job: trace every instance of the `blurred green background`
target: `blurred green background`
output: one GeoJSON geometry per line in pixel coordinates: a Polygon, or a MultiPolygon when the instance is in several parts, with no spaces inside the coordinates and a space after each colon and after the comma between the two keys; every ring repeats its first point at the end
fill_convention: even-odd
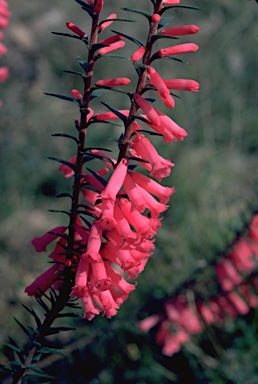
{"type": "MultiPolygon", "coordinates": [[[[255,1],[225,0],[196,0],[190,4],[202,7],[202,11],[180,9],[167,13],[175,18],[170,25],[197,24],[201,29],[197,35],[180,38],[180,42],[196,42],[200,47],[199,51],[184,58],[188,65],[166,60],[155,63],[155,67],[166,78],[186,78],[198,80],[202,86],[198,94],[180,93],[171,117],[190,134],[184,142],[173,143],[169,146],[157,137],[156,145],[165,158],[170,158],[176,165],[163,184],[175,186],[177,193],[172,197],[156,242],[156,249],[144,272],[139,277],[137,287],[114,319],[97,318],[90,323],[77,319],[78,332],[60,336],[52,342],[58,345],[67,345],[69,357],[54,365],[51,359],[43,364],[63,375],[57,383],[171,383],[258,383],[257,314],[252,312],[245,318],[227,321],[223,330],[213,327],[213,340],[220,348],[221,354],[214,356],[210,353],[207,333],[195,337],[174,358],[164,358],[152,335],[139,335],[137,322],[159,307],[164,297],[171,297],[188,278],[200,276],[199,268],[203,269],[207,278],[214,278],[214,271],[209,263],[232,241],[236,232],[251,215],[252,207],[257,206],[258,159],[257,110],[257,80],[258,76],[257,23],[258,7],[255,1]]],[[[70,20],[86,31],[90,32],[90,20],[75,2],[60,0],[28,1],[8,0],[12,16],[3,42],[9,49],[2,62],[10,68],[10,78],[1,88],[2,107],[0,113],[0,186],[1,190],[0,203],[0,279],[2,287],[0,294],[0,339],[2,345],[8,334],[23,340],[12,316],[30,322],[21,308],[21,302],[31,304],[23,290],[45,267],[47,255],[35,254],[30,240],[57,225],[63,224],[66,217],[48,212],[48,209],[64,209],[67,202],[52,198],[58,193],[70,190],[71,184],[57,171],[58,165],[48,160],[47,156],[59,157],[67,159],[75,153],[75,145],[64,138],[50,137],[55,133],[62,132],[74,134],[73,122],[78,116],[76,107],[66,102],[45,96],[43,92],[67,94],[74,88],[82,89],[79,79],[64,73],[64,69],[80,70],[75,56],[87,57],[84,46],[79,42],[52,35],[50,31],[67,32],[65,22],[70,20]]],[[[104,58],[96,64],[96,79],[118,76],[129,76],[133,81],[128,89],[133,91],[136,75],[130,61],[104,58]]],[[[89,145],[107,146],[116,152],[116,145],[108,139],[120,136],[122,128],[95,124],[87,137],[89,145]]],[[[111,28],[134,36],[144,42],[148,23],[139,16],[119,10],[119,16],[137,20],[134,24],[117,22],[111,28]]],[[[128,100],[109,93],[101,99],[117,108],[128,108],[128,100]]],[[[120,0],[118,6],[150,9],[150,0],[120,0]]],[[[117,9],[117,1],[106,0],[103,18],[117,9]]],[[[122,53],[129,57],[135,49],[135,44],[128,42],[122,53]]],[[[98,100],[92,104],[96,112],[104,111],[98,100]]],[[[166,42],[158,42],[157,47],[167,46],[166,42]]],[[[105,31],[103,36],[109,36],[110,31],[105,31]]]]}

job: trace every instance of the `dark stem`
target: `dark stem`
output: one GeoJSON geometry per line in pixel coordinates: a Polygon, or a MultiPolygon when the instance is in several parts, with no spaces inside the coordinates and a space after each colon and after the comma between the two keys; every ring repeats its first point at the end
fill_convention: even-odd
{"type": "MultiPolygon", "coordinates": [[[[134,120],[134,115],[136,115],[138,106],[133,99],[132,101],[130,111],[125,127],[125,132],[123,140],[124,142],[121,147],[118,158],[117,164],[126,156],[126,152],[128,147],[128,140],[130,140],[132,132],[132,124],[134,120]]],[[[150,64],[150,60],[153,44],[152,40],[152,36],[157,35],[158,22],[153,22],[151,21],[148,35],[145,47],[146,49],[142,62],[145,66],[150,64]]],[[[147,70],[145,70],[139,77],[135,93],[141,94],[143,90],[146,83],[147,75],[147,70]]],[[[154,13],[159,13],[162,8],[162,0],[157,0],[154,9],[154,13]]]]}
{"type": "MultiPolygon", "coordinates": [[[[71,259],[74,254],[74,238],[75,232],[74,225],[76,221],[78,208],[81,182],[81,176],[82,172],[85,142],[87,127],[87,117],[90,99],[90,92],[92,81],[94,65],[94,51],[91,47],[97,43],[99,25],[99,15],[97,14],[92,17],[92,26],[91,37],[89,47],[87,76],[84,82],[84,91],[80,111],[80,128],[77,152],[76,171],[74,177],[71,211],[69,226],[68,243],[66,253],[67,259],[71,259]]],[[[37,343],[41,344],[46,336],[48,335],[50,327],[67,304],[70,298],[71,290],[74,284],[74,272],[72,272],[70,268],[66,267],[65,268],[62,274],[63,282],[58,295],[50,310],[47,313],[44,322],[37,328],[37,332],[28,345],[24,348],[22,361],[23,366],[14,373],[12,384],[21,383],[37,351],[40,347],[37,343]]]]}

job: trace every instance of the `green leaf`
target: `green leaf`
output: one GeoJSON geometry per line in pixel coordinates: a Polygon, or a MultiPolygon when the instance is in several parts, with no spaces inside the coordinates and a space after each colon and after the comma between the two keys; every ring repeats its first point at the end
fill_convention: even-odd
{"type": "Polygon", "coordinates": [[[187,62],[181,59],[173,57],[174,56],[166,56],[160,57],[155,55],[155,54],[151,57],[150,62],[151,62],[158,59],[163,60],[172,60],[182,63],[187,64],[187,62]]]}
{"type": "Polygon", "coordinates": [[[83,149],[85,150],[84,151],[96,150],[108,152],[112,152],[112,150],[106,148],[98,147],[87,147],[83,149]]]}
{"type": "Polygon", "coordinates": [[[151,16],[151,14],[143,11],[141,11],[137,9],[125,7],[126,8],[120,8],[123,10],[139,14],[145,16],[149,21],[149,19],[151,16]]]}
{"type": "Polygon", "coordinates": [[[109,53],[111,54],[107,54],[102,56],[100,55],[96,57],[95,61],[101,58],[111,57],[116,58],[128,60],[128,57],[121,55],[115,54],[109,53]]]}
{"type": "Polygon", "coordinates": [[[99,89],[101,88],[97,89],[97,88],[93,90],[90,96],[90,99],[93,100],[93,99],[101,96],[107,93],[107,90],[103,89],[99,89]]]}
{"type": "Polygon", "coordinates": [[[93,52],[97,51],[99,49],[104,48],[109,46],[109,44],[95,43],[97,44],[93,44],[91,49],[92,49],[93,52]]]}
{"type": "Polygon", "coordinates": [[[115,108],[114,108],[107,104],[103,102],[101,103],[104,105],[111,111],[115,114],[125,123],[126,123],[127,119],[127,117],[120,112],[115,108]]]}
{"type": "Polygon", "coordinates": [[[46,347],[42,347],[39,351],[40,353],[45,354],[55,354],[60,355],[66,357],[68,356],[66,355],[65,354],[61,352],[61,350],[53,348],[46,347]]]}
{"type": "Polygon", "coordinates": [[[57,195],[54,197],[58,199],[59,198],[65,197],[68,197],[72,199],[73,198],[71,194],[67,193],[61,193],[57,195]]]}
{"type": "Polygon", "coordinates": [[[86,3],[81,0],[75,0],[77,3],[81,5],[83,10],[87,11],[90,16],[94,15],[93,14],[93,8],[86,3]]]}
{"type": "Polygon", "coordinates": [[[131,98],[131,93],[123,89],[118,87],[104,86],[98,86],[97,84],[96,89],[102,88],[100,89],[104,89],[109,90],[116,92],[126,94],[131,98]]]}
{"type": "Polygon", "coordinates": [[[56,94],[50,93],[45,92],[45,95],[47,95],[58,98],[64,100],[72,102],[78,105],[79,106],[80,106],[80,102],[78,102],[78,100],[74,98],[68,96],[56,94]]]}
{"type": "Polygon", "coordinates": [[[22,352],[20,351],[22,350],[18,347],[10,343],[5,343],[5,345],[14,351],[18,353],[22,352]]]}
{"type": "Polygon", "coordinates": [[[87,168],[88,171],[94,175],[99,182],[103,184],[104,187],[106,187],[107,183],[107,181],[101,176],[94,171],[89,168],[87,168]]]}
{"type": "Polygon", "coordinates": [[[78,144],[79,142],[77,138],[71,135],[63,133],[55,133],[57,134],[52,134],[53,137],[63,137],[72,139],[78,144]]]}
{"type": "Polygon", "coordinates": [[[87,77],[85,74],[80,72],[68,70],[64,70],[63,72],[68,74],[72,74],[78,76],[79,76],[84,79],[88,78],[87,77]]]}
{"type": "Polygon", "coordinates": [[[68,37],[76,39],[82,40],[82,36],[81,38],[80,36],[67,33],[55,32],[51,32],[52,34],[65,37],[68,37]]]}
{"type": "Polygon", "coordinates": [[[27,307],[26,305],[22,304],[23,307],[33,316],[38,327],[42,326],[41,325],[41,321],[40,319],[34,310],[27,307]]]}
{"type": "Polygon", "coordinates": [[[158,25],[158,29],[163,28],[170,23],[170,21],[174,18],[170,17],[161,17],[161,18],[158,25]]]}
{"type": "Polygon", "coordinates": [[[16,322],[21,328],[28,337],[31,338],[31,334],[27,328],[15,317],[13,317],[16,322]]]}
{"type": "Polygon", "coordinates": [[[196,10],[203,10],[203,8],[197,7],[196,6],[184,5],[179,4],[177,5],[172,5],[164,7],[161,12],[162,13],[169,9],[174,8],[182,8],[196,10]]]}
{"type": "Polygon", "coordinates": [[[87,61],[86,61],[79,56],[78,55],[76,59],[77,61],[85,71],[86,72],[87,72],[88,66],[88,65],[87,61]]]}
{"type": "Polygon", "coordinates": [[[65,165],[72,169],[75,173],[76,171],[76,166],[73,164],[65,160],[64,160],[57,158],[52,157],[48,157],[48,159],[53,160],[60,163],[65,165]]]}
{"type": "Polygon", "coordinates": [[[99,25],[100,27],[103,23],[113,21],[111,22],[116,21],[131,22],[135,22],[135,20],[128,19],[122,18],[111,18],[103,20],[99,23],[99,25]]]}
{"type": "Polygon", "coordinates": [[[118,34],[128,39],[136,44],[137,46],[141,47],[145,44],[143,44],[138,40],[130,36],[120,32],[113,30],[111,30],[113,33],[118,34]]]}
{"type": "Polygon", "coordinates": [[[159,39],[165,38],[166,39],[178,39],[178,37],[171,36],[160,34],[156,34],[155,36],[154,34],[151,38],[151,41],[154,42],[159,39]]]}
{"type": "Polygon", "coordinates": [[[36,367],[33,365],[29,365],[28,368],[30,370],[36,373],[34,374],[27,373],[29,374],[26,374],[32,377],[40,377],[48,379],[55,379],[55,377],[47,374],[42,370],[41,369],[36,367]]]}
{"type": "Polygon", "coordinates": [[[47,336],[48,335],[51,335],[56,334],[60,332],[75,330],[76,330],[76,328],[68,327],[52,327],[50,328],[46,331],[47,336]]]}

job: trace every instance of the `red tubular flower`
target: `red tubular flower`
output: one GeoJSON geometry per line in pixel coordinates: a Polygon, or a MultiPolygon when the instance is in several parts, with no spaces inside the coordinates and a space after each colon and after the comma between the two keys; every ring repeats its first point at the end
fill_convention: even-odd
{"type": "Polygon", "coordinates": [[[134,93],[133,96],[134,100],[143,111],[146,115],[147,119],[151,122],[149,123],[159,126],[160,124],[160,120],[158,115],[155,110],[151,105],[149,105],[151,104],[138,94],[134,93]]]}
{"type": "Polygon", "coordinates": [[[4,83],[8,78],[9,74],[8,68],[6,67],[0,67],[0,83],[4,83]]]}
{"type": "Polygon", "coordinates": [[[49,231],[47,233],[40,237],[35,237],[32,241],[32,243],[37,253],[38,252],[46,252],[47,248],[46,250],[47,245],[48,245],[56,239],[60,237],[60,236],[64,234],[67,228],[66,226],[58,226],[60,227],[56,227],[49,231]]]}
{"type": "MultiPolygon", "coordinates": [[[[119,118],[115,113],[111,112],[105,112],[97,114],[96,113],[93,117],[93,120],[99,122],[107,120],[118,120],[119,118]]],[[[129,114],[129,110],[119,110],[120,113],[127,117],[129,114]]]]}
{"type": "Polygon", "coordinates": [[[150,172],[151,171],[150,175],[156,177],[159,182],[165,177],[169,176],[171,171],[171,167],[175,165],[172,162],[161,157],[158,153],[155,148],[147,138],[142,134],[136,134],[133,141],[130,142],[131,149],[134,149],[138,157],[148,161],[150,164],[145,165],[143,162],[142,165],[148,168],[147,166],[150,166],[150,172]]]}
{"type": "Polygon", "coordinates": [[[164,103],[168,108],[173,108],[175,104],[174,100],[170,94],[169,90],[162,78],[156,71],[153,67],[148,67],[147,71],[148,73],[149,78],[152,84],[157,88],[158,92],[158,94],[164,103]]]}
{"type": "Polygon", "coordinates": [[[171,79],[169,80],[164,80],[164,82],[166,85],[168,89],[177,90],[185,90],[193,92],[198,92],[199,90],[199,83],[193,80],[181,79],[171,79]]]}
{"type": "Polygon", "coordinates": [[[34,297],[42,296],[42,292],[43,293],[48,289],[49,289],[54,282],[55,280],[58,276],[56,273],[58,269],[58,265],[54,264],[53,266],[43,273],[37,278],[35,280],[33,283],[26,287],[25,292],[30,296],[36,296],[34,297]]]}
{"type": "Polygon", "coordinates": [[[174,5],[181,3],[180,2],[180,0],[163,0],[163,6],[174,5]]]}
{"type": "Polygon", "coordinates": [[[183,25],[185,26],[180,26],[166,29],[159,31],[159,34],[161,34],[169,36],[179,36],[193,34],[197,33],[199,31],[199,27],[198,27],[195,25],[183,25]]]}
{"type": "Polygon", "coordinates": [[[110,37],[99,41],[100,44],[108,44],[106,45],[112,44],[119,41],[123,39],[123,36],[122,36],[118,34],[117,34],[115,35],[114,35],[110,37]]]}
{"type": "Polygon", "coordinates": [[[160,57],[164,57],[173,55],[182,54],[193,52],[197,51],[199,48],[195,43],[184,43],[186,44],[181,44],[173,46],[166,48],[161,49],[156,52],[156,55],[160,57]]]}
{"type": "Polygon", "coordinates": [[[81,37],[84,38],[87,36],[85,32],[83,31],[78,27],[72,23],[71,22],[67,22],[66,25],[68,29],[69,29],[76,34],[81,37]]]}
{"type": "Polygon", "coordinates": [[[258,214],[256,214],[253,219],[250,225],[249,230],[249,237],[256,242],[258,242],[258,214]]]}
{"type": "MultiPolygon", "coordinates": [[[[99,32],[103,31],[105,29],[114,22],[112,21],[114,20],[103,22],[99,28],[99,32]]],[[[117,18],[117,14],[113,13],[111,14],[105,19],[109,20],[107,19],[115,19],[117,18]]]]}
{"type": "Polygon", "coordinates": [[[100,13],[102,8],[104,4],[104,0],[95,0],[94,8],[94,12],[98,14],[100,13]]]}
{"type": "Polygon", "coordinates": [[[96,85],[101,86],[108,86],[112,87],[115,86],[119,86],[128,85],[131,81],[130,79],[126,78],[112,78],[114,79],[98,80],[96,83],[96,85]]]}
{"type": "Polygon", "coordinates": [[[132,62],[136,62],[142,58],[146,50],[145,46],[142,46],[136,50],[131,57],[132,62]]]}
{"type": "Polygon", "coordinates": [[[118,49],[120,49],[124,47],[125,43],[124,41],[117,41],[117,42],[110,44],[108,47],[100,48],[98,53],[99,53],[100,56],[102,56],[114,51],[118,49]]]}

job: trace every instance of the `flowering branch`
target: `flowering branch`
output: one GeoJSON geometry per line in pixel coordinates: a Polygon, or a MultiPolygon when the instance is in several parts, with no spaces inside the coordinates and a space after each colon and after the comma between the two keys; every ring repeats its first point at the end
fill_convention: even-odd
{"type": "MultiPolygon", "coordinates": [[[[6,53],[7,49],[4,44],[1,43],[2,38],[3,40],[4,35],[2,31],[3,30],[8,26],[9,22],[10,15],[11,15],[8,8],[8,3],[4,0],[0,0],[0,57],[6,53]]],[[[8,78],[9,74],[8,69],[7,67],[0,67],[0,83],[4,83],[8,78]]],[[[0,108],[2,104],[2,100],[0,100],[0,108]]]]}
{"type": "Polygon", "coordinates": [[[104,5],[104,0],[86,1],[76,0],[93,20],[89,38],[85,32],[70,21],[65,25],[74,34],[56,33],[60,35],[78,39],[85,43],[88,51],[88,61],[78,60],[85,73],[70,72],[82,77],[84,87],[82,94],[77,90],[71,90],[72,97],[54,94],[49,95],[76,103],[80,110],[80,118],[75,124],[78,131],[78,137],[62,134],[55,135],[70,138],[77,143],[77,154],[68,160],[52,158],[62,164],[59,168],[66,178],[74,177],[72,194],[64,194],[58,195],[72,198],[68,226],[60,226],[50,230],[41,237],[33,239],[32,243],[37,252],[45,252],[48,245],[57,240],[54,250],[49,256],[53,262],[52,266],[40,276],[25,290],[30,296],[34,296],[45,311],[45,318],[42,322],[34,310],[27,309],[35,319],[38,327],[32,332],[20,324],[30,338],[30,342],[23,351],[14,344],[10,345],[18,354],[19,360],[12,363],[13,383],[17,383],[30,370],[35,370],[36,356],[44,351],[44,340],[46,336],[68,328],[61,327],[53,328],[52,323],[60,316],[72,316],[72,314],[59,314],[66,307],[75,307],[73,299],[80,298],[84,309],[84,317],[91,320],[101,312],[109,318],[115,315],[118,309],[136,287],[129,281],[137,278],[144,268],[154,249],[154,237],[161,225],[161,214],[168,208],[166,204],[175,190],[158,184],[162,179],[169,176],[173,162],[161,156],[147,136],[158,135],[168,144],[175,140],[183,140],[187,135],[186,131],[165,114],[153,106],[151,101],[144,97],[145,92],[153,90],[166,107],[173,108],[175,104],[170,89],[198,91],[199,85],[196,81],[184,79],[163,79],[153,66],[153,62],[164,57],[173,59],[173,55],[189,53],[198,50],[198,45],[191,43],[175,45],[152,52],[157,39],[194,34],[200,29],[194,25],[163,29],[165,20],[162,16],[164,12],[178,5],[180,0],[151,0],[153,7],[152,13],[125,8],[126,11],[139,13],[149,20],[149,28],[146,45],[120,32],[99,41],[98,36],[116,20],[122,20],[112,13],[107,19],[100,21],[100,13],[104,5]],[[130,79],[122,77],[111,79],[100,79],[93,85],[94,63],[125,45],[124,39],[129,39],[137,43],[139,47],[131,56],[131,60],[138,72],[138,81],[133,94],[117,87],[124,86],[130,83],[130,79]],[[95,124],[120,119],[124,126],[124,132],[118,141],[119,151],[117,160],[106,154],[107,149],[85,147],[86,132],[95,124]],[[97,92],[102,89],[125,93],[130,99],[130,109],[122,111],[102,102],[110,111],[97,114],[90,108],[90,100],[99,96],[97,92]],[[106,166],[95,171],[88,168],[88,173],[84,173],[84,164],[95,159],[100,160],[106,166]],[[146,169],[149,175],[134,171],[138,165],[146,169]],[[149,127],[151,131],[142,128],[140,124],[149,127]],[[108,182],[104,177],[110,171],[108,182]]]}

